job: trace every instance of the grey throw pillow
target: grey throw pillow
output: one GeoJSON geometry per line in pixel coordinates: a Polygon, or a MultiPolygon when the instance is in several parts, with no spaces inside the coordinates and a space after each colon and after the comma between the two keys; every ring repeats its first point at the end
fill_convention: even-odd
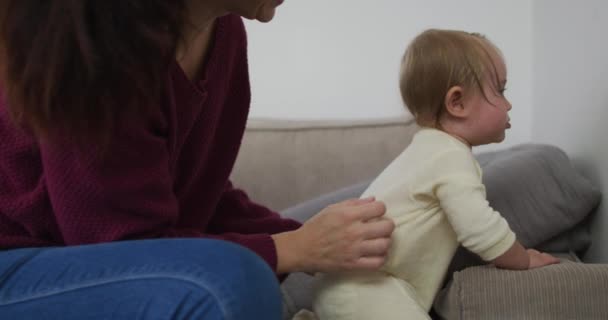
{"type": "Polygon", "coordinates": [[[537,144],[523,144],[504,150],[479,154],[477,158],[483,169],[483,181],[487,191],[487,198],[492,207],[503,215],[508,222],[522,244],[527,247],[534,247],[572,228],[584,219],[599,203],[601,196],[599,190],[575,170],[565,152],[554,146],[537,144]]]}

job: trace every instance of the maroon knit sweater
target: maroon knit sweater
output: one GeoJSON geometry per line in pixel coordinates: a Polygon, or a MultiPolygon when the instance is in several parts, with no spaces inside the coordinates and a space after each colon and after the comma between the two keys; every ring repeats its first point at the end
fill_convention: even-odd
{"type": "Polygon", "coordinates": [[[151,116],[121,121],[115,131],[116,135],[102,156],[98,146],[79,147],[68,137],[49,143],[39,142],[11,123],[0,91],[0,248],[78,245],[132,239],[187,237],[201,237],[223,239],[241,244],[259,254],[276,270],[276,249],[270,234],[296,229],[300,225],[250,201],[245,193],[233,187],[229,178],[243,135],[250,102],[245,29],[240,17],[230,15],[218,19],[213,44],[199,82],[191,82],[176,62],[170,66],[165,94],[161,106],[151,116]]]}

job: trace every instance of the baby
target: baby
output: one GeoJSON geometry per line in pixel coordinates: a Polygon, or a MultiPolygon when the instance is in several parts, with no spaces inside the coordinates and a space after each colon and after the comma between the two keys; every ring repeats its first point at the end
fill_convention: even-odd
{"type": "Polygon", "coordinates": [[[506,129],[510,128],[509,115],[511,105],[504,95],[507,79],[505,63],[500,52],[490,41],[480,34],[446,30],[427,30],[415,38],[406,51],[402,61],[400,80],[400,88],[404,102],[421,127],[408,147],[379,175],[361,197],[372,195],[386,204],[388,217],[393,219],[396,226],[388,259],[384,267],[379,272],[359,271],[319,275],[313,309],[320,320],[366,320],[429,319],[428,312],[444,278],[449,264],[458,246],[462,245],[499,268],[523,270],[560,262],[555,257],[532,249],[524,250],[504,218],[488,205],[480,167],[471,151],[471,147],[504,141],[506,129]]]}

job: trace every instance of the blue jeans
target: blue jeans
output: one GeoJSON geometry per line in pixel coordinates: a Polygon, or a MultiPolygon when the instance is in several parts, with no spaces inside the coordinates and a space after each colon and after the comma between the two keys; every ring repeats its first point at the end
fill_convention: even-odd
{"type": "Polygon", "coordinates": [[[203,319],[208,320],[223,319],[248,319],[281,320],[281,299],[277,278],[265,262],[254,253],[238,245],[216,240],[198,239],[163,239],[155,240],[127,241],[93,245],[49,248],[31,248],[0,251],[0,319],[59,319],[63,320],[80,319],[130,319],[203,319]]]}

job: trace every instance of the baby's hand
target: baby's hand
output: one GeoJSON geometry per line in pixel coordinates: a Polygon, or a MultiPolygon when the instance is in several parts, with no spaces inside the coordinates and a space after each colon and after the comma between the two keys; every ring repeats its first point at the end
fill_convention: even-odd
{"type": "Polygon", "coordinates": [[[532,269],[554,264],[560,263],[559,259],[551,255],[546,253],[542,253],[534,249],[526,249],[529,257],[529,265],[528,269],[532,269]]]}

